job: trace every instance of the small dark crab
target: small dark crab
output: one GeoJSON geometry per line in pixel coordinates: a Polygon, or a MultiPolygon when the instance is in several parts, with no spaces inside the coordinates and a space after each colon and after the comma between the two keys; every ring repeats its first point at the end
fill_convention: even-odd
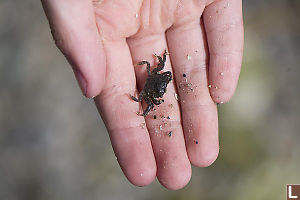
{"type": "Polygon", "coordinates": [[[159,62],[156,68],[154,68],[151,72],[150,69],[150,63],[147,61],[142,61],[138,63],[138,65],[142,65],[146,64],[147,65],[147,69],[148,75],[145,85],[143,89],[140,93],[138,98],[134,97],[135,96],[130,95],[131,99],[132,99],[137,102],[141,102],[144,99],[148,106],[147,107],[142,114],[138,114],[141,116],[146,116],[149,112],[154,106],[155,103],[155,105],[159,105],[165,101],[163,99],[159,99],[157,98],[162,98],[165,93],[166,93],[166,89],[168,84],[172,79],[172,72],[168,71],[162,73],[158,73],[164,69],[166,60],[167,52],[168,51],[165,51],[162,57],[157,55],[153,55],[158,59],[159,62]]]}

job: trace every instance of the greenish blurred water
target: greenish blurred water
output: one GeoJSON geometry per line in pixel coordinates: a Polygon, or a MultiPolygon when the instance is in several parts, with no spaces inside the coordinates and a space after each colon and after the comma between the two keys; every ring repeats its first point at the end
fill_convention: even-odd
{"type": "Polygon", "coordinates": [[[300,3],[296,0],[286,0],[244,1],[245,45],[244,61],[238,88],[235,97],[227,104],[219,106],[220,130],[220,154],[218,160],[209,168],[194,168],[191,182],[184,189],[177,191],[168,191],[160,186],[157,181],[149,186],[142,188],[133,186],[125,179],[114,157],[106,131],[92,101],[82,97],[70,68],[64,58],[54,45],[40,3],[32,0],[20,1],[0,1],[0,166],[0,199],[6,200],[29,199],[49,200],[104,199],[166,199],[245,200],[276,200],[285,199],[285,183],[300,183],[300,136],[299,132],[300,124],[300,96],[299,92],[300,78],[299,58],[300,26],[300,3]]]}

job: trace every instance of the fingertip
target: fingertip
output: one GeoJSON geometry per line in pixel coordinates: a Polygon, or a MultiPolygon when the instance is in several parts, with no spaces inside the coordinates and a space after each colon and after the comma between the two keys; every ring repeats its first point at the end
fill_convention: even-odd
{"type": "Polygon", "coordinates": [[[92,55],[87,59],[83,56],[79,59],[75,56],[74,58],[70,56],[66,57],[72,67],[75,76],[83,95],[88,98],[93,98],[98,95],[99,95],[104,86],[105,80],[106,67],[105,66],[106,64],[104,59],[102,60],[92,55]],[[90,61],[87,62],[87,60],[90,60],[90,61]]]}
{"type": "Polygon", "coordinates": [[[191,178],[191,173],[192,175],[191,169],[190,169],[182,172],[180,172],[176,175],[176,179],[173,180],[175,181],[170,182],[166,182],[160,181],[161,184],[166,188],[170,190],[178,190],[184,188],[189,182],[191,178]]]}
{"type": "Polygon", "coordinates": [[[104,86],[106,73],[106,58],[103,46],[96,43],[97,39],[93,40],[88,40],[79,42],[79,38],[76,42],[73,40],[66,41],[67,45],[62,46],[58,46],[67,59],[70,65],[71,65],[80,88],[82,91],[83,95],[89,98],[92,98],[100,94],[101,91],[104,86]]]}
{"type": "Polygon", "coordinates": [[[156,165],[151,146],[148,142],[150,142],[148,138],[144,138],[143,134],[140,132],[136,133],[142,135],[136,136],[129,136],[126,132],[122,132],[123,136],[115,132],[111,132],[111,139],[114,150],[118,159],[117,159],[124,174],[131,184],[142,187],[148,185],[152,183],[156,176],[156,165]],[[136,138],[140,136],[140,139],[136,138]],[[126,140],[130,142],[128,144],[126,140]]]}
{"type": "Polygon", "coordinates": [[[157,175],[158,177],[159,182],[166,188],[170,190],[178,190],[184,188],[189,182],[191,178],[192,172],[191,166],[189,162],[186,162],[188,163],[182,165],[180,169],[178,168],[177,167],[176,172],[169,173],[164,170],[163,170],[157,175]]]}
{"type": "Polygon", "coordinates": [[[125,148],[124,151],[119,153],[118,160],[123,172],[128,180],[134,185],[142,187],[148,185],[152,183],[156,176],[156,165],[154,157],[151,153],[148,148],[142,150],[140,149],[132,149],[130,144],[129,146],[126,146],[127,150],[125,148]],[[129,155],[123,153],[130,149],[132,150],[131,155],[129,155]]]}
{"type": "MultiPolygon", "coordinates": [[[[152,149],[151,147],[150,138],[148,138],[144,131],[142,131],[136,128],[131,128],[132,131],[128,130],[122,131],[111,131],[110,134],[112,145],[117,157],[117,159],[123,172],[126,177],[133,185],[140,186],[145,186],[151,183],[155,179],[156,175],[156,164],[152,149]]],[[[114,122],[114,127],[117,122],[114,122]]]]}
{"type": "Polygon", "coordinates": [[[141,187],[146,186],[152,183],[156,176],[156,167],[150,166],[145,166],[142,168],[138,169],[134,169],[125,173],[124,173],[128,180],[134,185],[141,187]]]}
{"type": "Polygon", "coordinates": [[[209,88],[210,94],[212,98],[215,103],[220,103],[220,104],[228,102],[233,96],[235,92],[238,83],[241,66],[241,56],[234,55],[228,56],[224,55],[222,59],[221,56],[212,56],[211,65],[210,64],[211,69],[209,73],[209,88]]]}
{"type": "Polygon", "coordinates": [[[215,162],[218,157],[219,151],[219,146],[205,150],[204,148],[199,155],[194,155],[190,156],[190,160],[192,165],[199,167],[207,167],[211,165],[215,162]]]}
{"type": "Polygon", "coordinates": [[[235,92],[236,88],[236,84],[222,84],[222,85],[218,87],[219,86],[213,86],[210,88],[210,92],[212,99],[215,103],[220,104],[227,103],[233,96],[235,92]]]}
{"type": "Polygon", "coordinates": [[[105,69],[104,67],[103,71],[96,73],[89,78],[91,79],[88,79],[87,87],[84,94],[87,98],[95,98],[93,97],[98,96],[101,92],[104,86],[105,82],[105,69]]]}

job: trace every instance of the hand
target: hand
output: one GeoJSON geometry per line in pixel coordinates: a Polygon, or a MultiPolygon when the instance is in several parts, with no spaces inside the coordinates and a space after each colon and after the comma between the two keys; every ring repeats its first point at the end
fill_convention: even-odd
{"type": "Polygon", "coordinates": [[[162,185],[169,189],[178,189],[183,187],[189,182],[191,175],[191,164],[200,167],[208,166],[214,162],[218,154],[218,134],[217,103],[227,102],[232,96],[236,87],[240,70],[243,51],[243,37],[242,4],[241,0],[179,0],[125,0],[42,0],[43,6],[50,23],[51,30],[57,45],[67,58],[72,66],[76,77],[85,96],[90,97],[95,97],[95,102],[108,130],[113,148],[124,173],[131,183],[140,186],[150,184],[156,176],[162,185]],[[140,105],[129,97],[133,94],[137,95],[143,88],[147,75],[146,66],[135,65],[142,60],[148,61],[153,65],[155,60],[154,53],[161,55],[166,48],[169,53],[164,71],[172,71],[173,80],[168,86],[168,90],[164,96],[164,101],[156,111],[151,111],[145,118],[136,114],[140,109],[140,105]],[[175,92],[179,94],[179,103],[174,96],[175,92]]]}

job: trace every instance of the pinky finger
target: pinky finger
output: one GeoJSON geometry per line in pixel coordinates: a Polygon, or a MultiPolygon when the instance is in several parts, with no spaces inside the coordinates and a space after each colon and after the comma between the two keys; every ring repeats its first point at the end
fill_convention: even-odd
{"type": "Polygon", "coordinates": [[[209,83],[210,93],[214,102],[221,103],[229,101],[233,95],[237,84],[241,66],[243,51],[243,36],[242,1],[240,0],[221,0],[219,1],[215,1],[206,7],[203,17],[208,42],[210,59],[209,62],[209,83]]]}

